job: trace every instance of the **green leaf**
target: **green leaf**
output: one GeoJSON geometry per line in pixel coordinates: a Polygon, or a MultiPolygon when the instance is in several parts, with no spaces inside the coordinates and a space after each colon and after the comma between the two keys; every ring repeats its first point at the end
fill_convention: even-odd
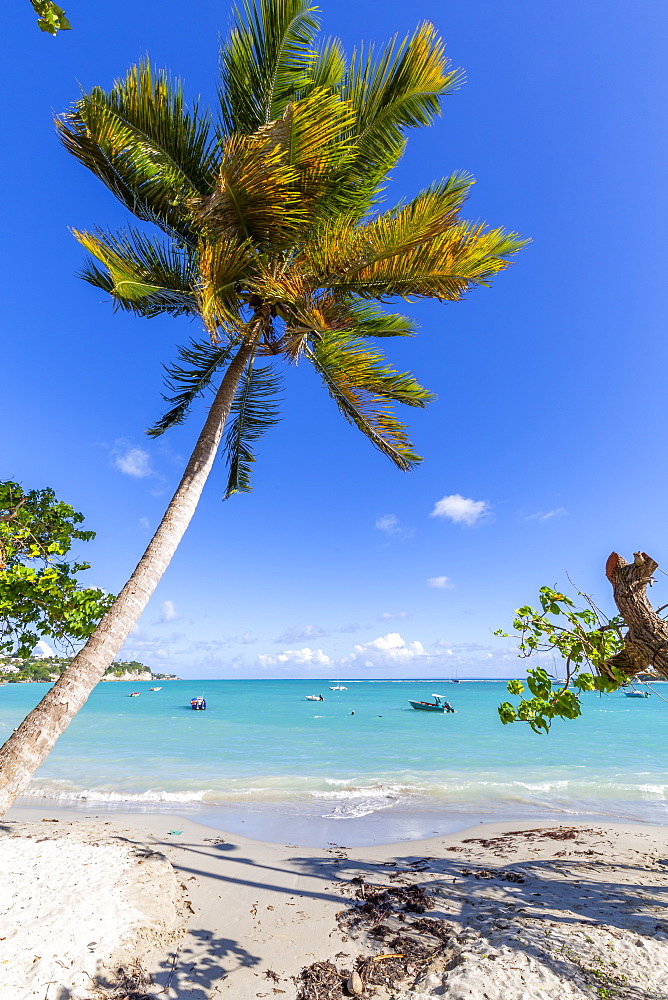
{"type": "Polygon", "coordinates": [[[55,36],[59,30],[70,30],[71,26],[63,9],[58,6],[51,0],[30,0],[33,8],[38,15],[38,20],[37,24],[41,31],[50,33],[55,36]]]}
{"type": "Polygon", "coordinates": [[[517,721],[517,714],[513,706],[508,702],[503,702],[498,708],[498,713],[503,724],[506,725],[517,721]]]}

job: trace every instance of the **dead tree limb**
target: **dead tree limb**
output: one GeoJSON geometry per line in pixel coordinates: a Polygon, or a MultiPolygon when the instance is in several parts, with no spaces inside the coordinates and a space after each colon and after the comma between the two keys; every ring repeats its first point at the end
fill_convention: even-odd
{"type": "Polygon", "coordinates": [[[659,616],[649,602],[646,591],[658,566],[657,562],[645,553],[636,551],[632,564],[613,551],[606,562],[606,575],[612,584],[615,603],[628,629],[624,637],[625,648],[607,661],[602,669],[607,673],[606,667],[615,668],[630,678],[651,668],[668,680],[668,622],[659,616]]]}

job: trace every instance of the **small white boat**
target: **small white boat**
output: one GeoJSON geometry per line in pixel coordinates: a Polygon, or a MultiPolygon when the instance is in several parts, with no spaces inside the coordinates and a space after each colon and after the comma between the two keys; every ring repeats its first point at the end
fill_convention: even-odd
{"type": "Polygon", "coordinates": [[[129,694],[129,697],[134,698],[134,697],[138,697],[140,694],[141,693],[137,691],[129,694]]]}
{"type": "Polygon", "coordinates": [[[160,691],[161,689],[161,687],[159,686],[157,687],[153,687],[149,688],[149,691],[153,692],[160,691]]]}
{"type": "Polygon", "coordinates": [[[324,701],[324,699],[322,695],[314,696],[316,695],[305,696],[305,700],[316,702],[320,702],[324,701]]]}
{"type": "Polygon", "coordinates": [[[330,690],[333,691],[343,691],[347,690],[347,687],[343,685],[338,684],[334,686],[330,686],[330,690]]]}

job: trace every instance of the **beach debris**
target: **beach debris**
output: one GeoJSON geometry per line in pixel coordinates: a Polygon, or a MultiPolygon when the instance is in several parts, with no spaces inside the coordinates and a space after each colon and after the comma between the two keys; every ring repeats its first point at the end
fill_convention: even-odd
{"type": "Polygon", "coordinates": [[[169,832],[168,830],[168,835],[173,836],[178,836],[182,834],[184,832],[181,830],[170,830],[169,832]]]}
{"type": "MultiPolygon", "coordinates": [[[[330,962],[317,962],[303,970],[296,982],[300,985],[297,1000],[343,1000],[348,996],[359,997],[380,987],[390,990],[411,985],[434,957],[451,941],[455,929],[444,920],[421,916],[426,910],[434,908],[434,902],[420,885],[397,886],[368,883],[358,874],[347,883],[348,890],[359,901],[337,914],[338,926],[346,941],[348,933],[365,936],[369,946],[381,953],[360,955],[355,961],[352,969],[338,969],[330,962]]],[[[336,958],[347,958],[346,952],[340,952],[336,958]]]]}
{"type": "Polygon", "coordinates": [[[358,899],[363,901],[361,905],[343,912],[339,923],[344,922],[347,927],[368,926],[378,923],[393,911],[401,911],[419,914],[434,908],[434,903],[421,886],[413,884],[404,886],[367,884],[361,876],[357,876],[349,883],[354,885],[353,895],[358,899]]]}
{"type": "Polygon", "coordinates": [[[148,992],[154,985],[153,979],[143,968],[137,960],[131,967],[119,967],[113,980],[106,982],[97,981],[91,991],[97,1000],[155,1000],[154,991],[148,992]]]}
{"type": "Polygon", "coordinates": [[[523,884],[526,880],[522,874],[512,871],[493,871],[485,869],[477,870],[464,869],[459,873],[464,877],[468,877],[472,876],[478,879],[494,879],[523,884]]]}
{"type": "Polygon", "coordinates": [[[263,974],[266,979],[269,979],[276,983],[281,982],[281,977],[274,971],[270,969],[266,969],[263,974]]]}
{"type": "Polygon", "coordinates": [[[343,985],[347,980],[349,972],[340,973],[331,962],[324,961],[315,963],[303,969],[299,977],[295,980],[299,987],[296,1000],[344,1000],[343,985]]]}
{"type": "Polygon", "coordinates": [[[357,969],[354,968],[346,983],[346,990],[353,995],[361,995],[364,991],[364,983],[357,969]]]}

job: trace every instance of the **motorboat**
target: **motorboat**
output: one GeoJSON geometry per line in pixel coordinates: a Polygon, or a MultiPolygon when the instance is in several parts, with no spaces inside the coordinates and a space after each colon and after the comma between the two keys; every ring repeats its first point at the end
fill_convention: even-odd
{"type": "Polygon", "coordinates": [[[650,692],[642,692],[635,689],[627,690],[623,692],[626,698],[646,698],[650,697],[650,692]]]}
{"type": "Polygon", "coordinates": [[[159,686],[157,687],[153,687],[149,688],[149,691],[153,692],[160,691],[161,689],[161,687],[159,686]]]}
{"type": "Polygon", "coordinates": [[[206,700],[202,696],[191,699],[190,704],[192,710],[199,711],[206,710],[206,700]]]}
{"type": "Polygon", "coordinates": [[[410,705],[417,710],[423,711],[454,714],[455,710],[443,696],[432,693],[433,702],[421,701],[415,701],[409,700],[410,705]]]}
{"type": "Polygon", "coordinates": [[[347,690],[347,687],[343,685],[337,684],[338,685],[330,686],[330,690],[333,691],[343,691],[347,690]]]}
{"type": "Polygon", "coordinates": [[[314,702],[319,702],[324,701],[324,699],[322,695],[314,696],[316,695],[308,695],[310,696],[306,696],[305,700],[311,701],[314,702]]]}
{"type": "Polygon", "coordinates": [[[141,692],[137,691],[129,694],[129,697],[133,698],[136,697],[137,697],[141,694],[139,693],[141,692]]]}

